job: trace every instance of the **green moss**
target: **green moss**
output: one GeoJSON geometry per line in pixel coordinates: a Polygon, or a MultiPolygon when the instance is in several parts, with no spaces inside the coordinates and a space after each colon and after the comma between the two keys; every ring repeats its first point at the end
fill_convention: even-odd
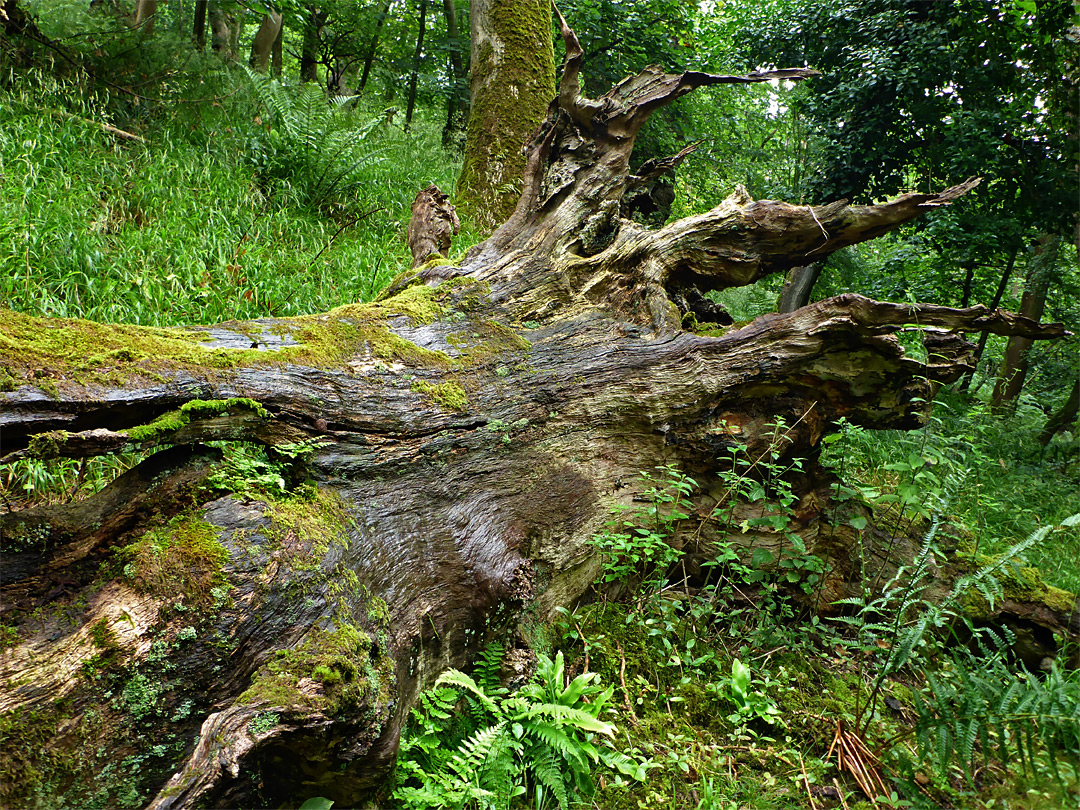
{"type": "Polygon", "coordinates": [[[448,335],[446,341],[461,354],[461,362],[465,365],[484,365],[508,353],[529,351],[532,345],[529,341],[507,326],[492,319],[483,319],[471,323],[468,331],[448,335]]]}
{"type": "Polygon", "coordinates": [[[434,402],[448,409],[464,412],[468,407],[468,399],[464,390],[456,382],[434,383],[420,380],[413,383],[412,390],[422,393],[434,402]]]}
{"type": "Polygon", "coordinates": [[[332,631],[316,628],[311,631],[300,646],[291,650],[278,650],[276,657],[260,668],[253,678],[252,685],[239,698],[239,703],[264,703],[272,707],[314,709],[331,716],[356,708],[364,701],[374,702],[381,691],[372,687],[364,676],[373,655],[377,658],[371,638],[352,624],[340,624],[332,631]],[[324,686],[319,692],[300,688],[300,681],[311,678],[324,686]]]}
{"type": "MultiPolygon", "coordinates": [[[[991,566],[1000,566],[992,573],[1000,585],[1005,598],[1020,602],[1030,602],[1042,604],[1059,613],[1068,614],[1076,605],[1076,595],[1066,590],[1046,584],[1037,568],[1006,563],[1001,566],[1002,556],[981,554],[974,551],[975,545],[971,538],[961,538],[953,562],[960,573],[971,573],[991,566]]],[[[990,603],[973,587],[960,596],[959,604],[965,616],[974,619],[985,620],[993,617],[990,603]]]]}
{"type": "Polygon", "coordinates": [[[457,197],[459,208],[483,227],[493,227],[511,215],[521,190],[520,181],[526,164],[521,147],[544,119],[549,103],[555,92],[555,69],[551,30],[551,12],[546,4],[493,2],[490,8],[489,19],[496,38],[502,45],[498,58],[491,42],[484,38],[472,67],[472,86],[485,88],[474,94],[470,107],[467,140],[457,197]]]}
{"type": "Polygon", "coordinates": [[[218,529],[195,515],[185,514],[172,519],[165,526],[149,531],[119,552],[125,576],[137,587],[157,597],[180,597],[190,606],[207,606],[212,600],[213,590],[229,586],[221,569],[230,556],[218,538],[218,529]]]}
{"type": "Polygon", "coordinates": [[[269,536],[278,543],[290,536],[295,539],[297,551],[289,557],[289,565],[296,570],[309,570],[318,567],[325,555],[335,543],[345,547],[348,542],[348,533],[352,520],[340,496],[328,489],[317,489],[302,496],[266,503],[266,515],[270,521],[269,536]]]}
{"type": "Polygon", "coordinates": [[[170,411],[160,416],[151,423],[130,428],[124,431],[132,440],[141,442],[158,441],[188,425],[193,419],[220,416],[236,410],[249,410],[264,420],[272,417],[260,403],[248,398],[230,398],[217,400],[192,400],[182,405],[178,410],[170,411]]]}
{"type": "Polygon", "coordinates": [[[63,781],[78,772],[78,765],[71,754],[58,749],[52,742],[56,739],[60,725],[70,714],[65,704],[58,703],[48,709],[38,710],[17,709],[0,715],[0,807],[24,807],[38,805],[31,799],[36,795],[49,792],[50,783],[63,781]]]}
{"type": "Polygon", "coordinates": [[[280,320],[274,330],[298,342],[273,350],[207,348],[203,343],[208,339],[205,332],[98,323],[76,319],[39,318],[3,309],[0,319],[0,350],[4,355],[12,387],[29,383],[57,398],[60,393],[55,380],[79,380],[78,385],[117,385],[128,379],[160,379],[161,372],[183,369],[195,372],[218,373],[245,366],[276,365],[291,363],[320,367],[339,367],[363,351],[366,343],[377,356],[419,366],[439,366],[452,364],[444,353],[427,350],[389,332],[387,318],[403,314],[417,323],[429,323],[444,311],[433,290],[419,285],[378,304],[347,305],[324,314],[280,320]]]}
{"type": "Polygon", "coordinates": [[[4,624],[0,624],[0,653],[8,649],[17,646],[21,639],[20,635],[16,627],[4,624]]]}
{"type": "Polygon", "coordinates": [[[68,431],[56,430],[33,435],[28,442],[28,451],[31,456],[41,459],[47,459],[59,457],[63,447],[67,442],[71,435],[68,431]]]}

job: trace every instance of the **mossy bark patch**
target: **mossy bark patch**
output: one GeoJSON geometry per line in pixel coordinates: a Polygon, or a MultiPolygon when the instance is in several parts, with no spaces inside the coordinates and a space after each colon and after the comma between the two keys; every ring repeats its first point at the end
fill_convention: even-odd
{"type": "Polygon", "coordinates": [[[429,324],[446,312],[436,290],[419,285],[377,304],[349,304],[323,314],[274,321],[273,330],[294,340],[292,344],[270,349],[210,346],[211,336],[205,331],[99,323],[78,319],[40,318],[2,309],[0,321],[0,365],[4,370],[4,391],[13,391],[28,384],[56,398],[71,386],[119,386],[132,379],[160,381],[163,374],[183,369],[202,377],[213,377],[237,368],[291,364],[325,368],[346,366],[349,360],[367,353],[413,366],[446,366],[451,360],[443,353],[424,349],[394,334],[387,325],[390,318],[405,315],[415,324],[429,324]]]}
{"type": "Polygon", "coordinates": [[[420,392],[437,404],[448,409],[463,412],[468,409],[468,398],[463,388],[455,382],[433,383],[421,380],[413,383],[413,390],[420,392]]]}
{"type": "Polygon", "coordinates": [[[472,4],[471,102],[464,160],[458,186],[459,206],[483,227],[493,227],[510,216],[520,192],[525,163],[522,147],[540,124],[555,93],[555,72],[550,5],[540,0],[486,0],[472,4]]]}
{"type": "Polygon", "coordinates": [[[124,574],[137,588],[160,598],[177,598],[191,606],[205,606],[211,602],[214,589],[228,588],[228,582],[222,570],[230,555],[220,541],[217,528],[193,514],[184,514],[173,519],[164,526],[147,532],[141,537],[121,550],[124,574]]]}
{"type": "Polygon", "coordinates": [[[289,650],[278,650],[275,656],[255,674],[251,687],[239,697],[239,703],[262,703],[288,711],[316,710],[331,717],[354,709],[365,703],[375,705],[389,696],[390,661],[380,654],[378,647],[364,631],[351,624],[341,624],[333,630],[314,628],[299,647],[289,650]]]}

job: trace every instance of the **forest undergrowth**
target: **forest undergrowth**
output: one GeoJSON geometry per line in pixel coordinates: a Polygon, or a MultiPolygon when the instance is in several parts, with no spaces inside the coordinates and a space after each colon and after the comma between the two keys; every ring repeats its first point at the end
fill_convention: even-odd
{"type": "MultiPolygon", "coordinates": [[[[537,672],[525,685],[503,683],[499,640],[491,641],[472,674],[450,672],[422,698],[403,741],[396,806],[765,809],[859,807],[1042,808],[1080,806],[1080,679],[1056,664],[1031,674],[1010,658],[1008,632],[967,631],[965,598],[997,599],[1010,587],[1080,589],[1080,532],[1077,525],[1078,440],[1067,431],[1043,447],[1035,440],[1047,414],[1025,401],[1009,416],[989,413],[987,382],[966,393],[942,390],[927,427],[915,432],[873,432],[846,424],[828,438],[824,456],[844,489],[900,531],[924,537],[923,554],[879,596],[854,599],[837,620],[823,619],[804,608],[820,579],[820,561],[791,533],[791,553],[779,560],[744,560],[730,547],[718,548],[705,576],[691,584],[678,576],[676,538],[694,482],[674,467],[641,472],[639,509],[617,514],[595,542],[606,567],[590,601],[533,630],[537,672]],[[932,606],[921,597],[927,564],[948,553],[942,526],[972,565],[965,591],[932,606]]],[[[0,304],[21,313],[164,326],[301,315],[372,298],[410,262],[404,236],[414,193],[432,183],[452,191],[461,157],[440,147],[439,121],[422,109],[406,134],[389,110],[364,100],[319,109],[239,71],[206,72],[203,102],[126,118],[106,95],[86,94],[47,73],[0,77],[0,304]],[[296,132],[318,134],[314,155],[302,156],[296,132]],[[348,164],[339,162],[341,136],[350,140],[348,164]]],[[[24,460],[0,468],[5,506],[69,501],[99,490],[139,457],[128,455],[80,462],[24,460]]],[[[786,532],[784,478],[774,459],[737,459],[726,485],[733,498],[775,498],[777,531],[786,532]],[[751,486],[764,473],[770,488],[751,486]]],[[[762,286],[727,297],[738,321],[770,306],[774,289],[762,286]]],[[[466,224],[454,251],[462,252],[481,236],[466,224]]]]}

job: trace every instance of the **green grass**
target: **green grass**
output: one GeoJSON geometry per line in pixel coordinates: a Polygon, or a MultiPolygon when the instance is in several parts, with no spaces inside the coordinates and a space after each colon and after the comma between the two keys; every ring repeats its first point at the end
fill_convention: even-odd
{"type": "MultiPolygon", "coordinates": [[[[409,135],[393,127],[379,127],[370,136],[372,149],[388,158],[364,167],[364,181],[357,194],[324,211],[294,205],[286,186],[260,179],[254,163],[264,130],[259,113],[237,76],[238,92],[222,108],[146,121],[141,143],[105,132],[97,123],[108,121],[107,111],[92,97],[76,102],[78,89],[40,77],[0,93],[0,303],[25,313],[153,325],[172,325],[294,315],[323,311],[343,303],[369,300],[410,262],[404,236],[414,195],[432,182],[452,191],[459,166],[457,157],[438,146],[438,123],[420,118],[409,135]]],[[[454,250],[464,250],[477,236],[466,232],[454,250]]]]}
{"type": "MultiPolygon", "coordinates": [[[[913,508],[932,511],[944,500],[947,518],[978,554],[998,554],[1044,525],[1055,525],[1080,510],[1080,457],[1077,438],[1069,434],[1057,437],[1044,449],[1036,440],[1047,416],[1024,396],[1014,415],[995,415],[979,397],[990,393],[987,389],[968,402],[954,392],[942,391],[935,404],[934,412],[925,429],[913,432],[848,430],[842,440],[829,445],[824,458],[833,468],[841,471],[846,482],[885,494],[903,492],[913,508]]],[[[1080,593],[1080,531],[1075,527],[1056,533],[1052,541],[1038,545],[1025,554],[1027,563],[1038,568],[1046,584],[1080,593]]]]}

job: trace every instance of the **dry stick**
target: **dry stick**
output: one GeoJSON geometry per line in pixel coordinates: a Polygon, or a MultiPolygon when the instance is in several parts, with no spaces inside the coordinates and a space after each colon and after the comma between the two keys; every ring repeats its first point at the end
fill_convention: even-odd
{"type": "Polygon", "coordinates": [[[846,801],[846,798],[843,791],[840,786],[837,779],[835,777],[831,780],[840,798],[844,810],[850,810],[849,806],[846,801]]]}
{"type": "Polygon", "coordinates": [[[571,617],[575,627],[583,644],[583,651],[584,655],[583,662],[583,671],[588,672],[589,670],[590,661],[587,644],[585,644],[585,635],[579,623],[571,617]]]}
{"type": "Polygon", "coordinates": [[[138,135],[123,130],[103,122],[91,120],[60,109],[53,109],[52,112],[60,117],[78,121],[84,123],[98,126],[105,131],[123,137],[145,143],[145,139],[138,135]]]}
{"type": "Polygon", "coordinates": [[[817,810],[817,806],[810,787],[803,757],[800,751],[799,756],[799,763],[804,785],[806,789],[809,800],[810,800],[811,810],[817,810]]]}
{"type": "Polygon", "coordinates": [[[616,641],[616,645],[620,658],[620,669],[619,673],[620,681],[624,694],[624,701],[632,722],[636,727],[639,723],[639,720],[633,708],[626,683],[625,676],[625,670],[626,662],[624,653],[620,642],[616,641]]]}

